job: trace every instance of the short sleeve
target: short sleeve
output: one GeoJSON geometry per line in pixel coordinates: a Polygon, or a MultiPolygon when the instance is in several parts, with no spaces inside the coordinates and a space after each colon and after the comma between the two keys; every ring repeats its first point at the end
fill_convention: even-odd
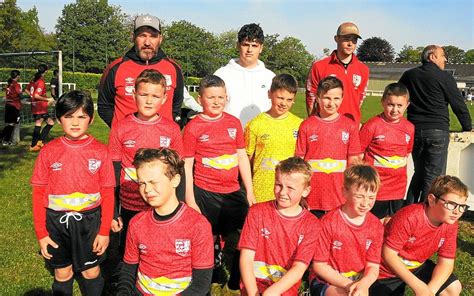
{"type": "Polygon", "coordinates": [[[244,149],[246,148],[245,145],[243,130],[240,122],[238,122],[238,124],[236,126],[237,130],[236,141],[236,149],[244,149]]]}
{"type": "MultiPolygon", "coordinates": [[[[183,143],[187,143],[184,147],[184,153],[183,158],[186,158],[195,157],[196,145],[197,140],[194,132],[193,125],[193,121],[192,121],[184,128],[183,139],[183,143]]],[[[195,120],[198,118],[194,119],[195,120]]]]}
{"type": "Polygon", "coordinates": [[[438,251],[438,255],[442,257],[450,259],[454,259],[456,254],[457,242],[458,227],[458,223],[456,221],[456,223],[452,225],[448,225],[446,232],[446,239],[443,244],[438,251]]]}
{"type": "Polygon", "coordinates": [[[308,212],[310,223],[307,225],[304,236],[302,240],[299,244],[297,248],[294,260],[302,262],[307,265],[309,265],[313,257],[318,237],[318,233],[320,232],[319,220],[311,214],[308,212]]]}
{"type": "Polygon", "coordinates": [[[398,252],[402,250],[405,242],[407,242],[411,232],[410,221],[405,215],[399,215],[394,216],[387,225],[385,229],[384,238],[384,243],[393,250],[398,252]]]}
{"type": "Polygon", "coordinates": [[[256,251],[258,246],[259,230],[262,227],[259,227],[259,217],[261,217],[261,211],[258,211],[259,206],[254,206],[250,208],[250,209],[241,233],[240,240],[238,245],[238,249],[248,249],[256,251]]]}
{"type": "Polygon", "coordinates": [[[366,153],[369,146],[372,140],[373,136],[373,132],[374,132],[370,121],[365,124],[362,127],[359,133],[359,138],[360,142],[361,150],[363,153],[366,153]]]}
{"type": "Polygon", "coordinates": [[[244,138],[246,149],[246,153],[252,158],[255,152],[256,142],[256,135],[254,129],[255,129],[253,123],[255,121],[251,120],[246,126],[244,132],[244,138]]]}
{"type": "Polygon", "coordinates": [[[183,155],[183,141],[181,133],[179,128],[178,125],[175,124],[173,128],[173,137],[170,146],[170,148],[174,150],[181,156],[183,155]]]}
{"type": "Polygon", "coordinates": [[[34,95],[42,95],[45,88],[45,84],[43,80],[41,79],[37,81],[37,83],[34,93],[34,95]]]}
{"type": "Polygon", "coordinates": [[[411,153],[413,151],[414,141],[414,126],[409,122],[407,122],[408,126],[408,134],[410,138],[409,142],[408,143],[407,154],[411,153]]]}
{"type": "Polygon", "coordinates": [[[331,225],[330,221],[326,219],[322,219],[320,222],[320,230],[315,245],[313,260],[319,262],[329,262],[330,256],[330,252],[332,232],[331,225]]]}
{"type": "Polygon", "coordinates": [[[359,136],[359,132],[358,127],[355,123],[353,124],[351,124],[348,149],[348,155],[353,155],[358,154],[362,152],[361,147],[359,136]]]}
{"type": "Polygon", "coordinates": [[[105,154],[106,156],[102,159],[103,163],[102,163],[99,171],[100,177],[100,183],[101,187],[112,187],[116,186],[115,181],[115,175],[112,160],[109,153],[108,153],[107,149],[104,149],[105,154]]]}
{"type": "Polygon", "coordinates": [[[113,126],[110,133],[108,145],[110,157],[112,161],[122,161],[122,146],[119,138],[118,127],[121,125],[117,124],[113,126]]]}
{"type": "Polygon", "coordinates": [[[139,262],[139,254],[138,243],[136,235],[137,234],[137,230],[135,226],[135,222],[139,220],[133,218],[130,222],[129,227],[127,233],[125,250],[124,255],[124,262],[130,264],[138,264],[139,262]]]}
{"type": "Polygon", "coordinates": [[[31,180],[31,185],[42,186],[46,186],[48,183],[48,170],[47,157],[46,155],[48,151],[47,149],[42,149],[39,154],[35,162],[33,173],[31,180]]]}
{"type": "Polygon", "coordinates": [[[199,224],[195,226],[195,231],[191,245],[192,255],[192,269],[205,269],[212,268],[214,264],[214,247],[211,226],[205,219],[204,217],[199,217],[202,218],[199,224]]]}
{"type": "Polygon", "coordinates": [[[296,141],[295,155],[304,158],[307,152],[307,145],[306,141],[307,141],[306,129],[306,125],[305,120],[300,126],[298,131],[297,142],[296,141]]]}
{"type": "Polygon", "coordinates": [[[377,264],[380,264],[381,260],[381,252],[383,241],[383,234],[384,230],[383,226],[379,220],[373,220],[373,226],[370,228],[376,231],[373,231],[373,236],[372,241],[367,251],[367,261],[370,262],[377,264]]]}

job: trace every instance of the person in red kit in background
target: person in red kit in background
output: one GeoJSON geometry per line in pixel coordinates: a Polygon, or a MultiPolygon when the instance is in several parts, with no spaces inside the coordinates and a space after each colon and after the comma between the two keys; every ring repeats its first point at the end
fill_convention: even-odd
{"type": "Polygon", "coordinates": [[[5,126],[1,134],[2,144],[4,146],[14,145],[13,138],[13,134],[15,126],[19,123],[20,119],[21,99],[22,90],[18,80],[20,77],[20,71],[16,70],[12,70],[7,86],[6,90],[5,111],[5,126]]]}
{"type": "Polygon", "coordinates": [[[40,64],[37,71],[29,85],[29,91],[31,98],[31,106],[33,117],[35,121],[35,125],[32,137],[32,142],[30,147],[30,151],[37,152],[44,146],[44,142],[54,124],[54,120],[49,116],[48,109],[49,105],[54,102],[54,99],[46,96],[47,91],[44,79],[44,76],[48,68],[45,64],[40,64]],[[42,123],[46,121],[47,125],[41,130],[42,123]]]}
{"type": "Polygon", "coordinates": [[[53,295],[72,295],[73,289],[74,273],[82,274],[78,278],[81,289],[85,295],[101,295],[104,283],[99,266],[104,259],[103,255],[109,245],[109,234],[113,211],[115,183],[112,162],[109,157],[106,146],[87,134],[88,127],[93,122],[94,105],[90,96],[80,91],[72,91],[61,96],[56,105],[56,116],[64,131],[65,135],[54,140],[43,147],[36,161],[31,182],[33,189],[33,217],[35,230],[42,254],[48,266],[54,269],[53,295]]]}
{"type": "Polygon", "coordinates": [[[332,76],[336,77],[342,81],[344,88],[343,101],[340,108],[339,113],[346,114],[359,124],[361,115],[360,108],[364,99],[369,77],[369,69],[366,65],[359,61],[354,52],[355,52],[358,39],[361,39],[358,27],[354,23],[346,22],[338,27],[337,32],[334,39],[337,44],[337,49],[329,56],[321,60],[314,62],[310,70],[307,78],[306,93],[306,101],[308,116],[313,113],[314,108],[318,109],[315,105],[317,94],[317,88],[320,81],[327,76],[332,76]]]}
{"type": "Polygon", "coordinates": [[[167,100],[163,106],[161,113],[165,118],[173,120],[177,122],[181,121],[181,106],[183,102],[183,98],[184,82],[181,70],[178,64],[167,57],[160,47],[163,40],[160,20],[154,16],[146,14],[137,16],[134,22],[134,47],[127,52],[124,57],[119,58],[110,64],[105,70],[100,82],[98,100],[98,112],[100,116],[109,127],[128,115],[137,111],[133,95],[135,81],[139,74],[148,69],[153,69],[158,71],[166,78],[166,88],[167,100]]]}

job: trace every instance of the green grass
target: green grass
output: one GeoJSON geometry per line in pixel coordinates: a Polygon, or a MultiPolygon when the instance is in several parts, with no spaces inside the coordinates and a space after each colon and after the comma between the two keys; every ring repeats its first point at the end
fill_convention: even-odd
{"type": "MultiPolygon", "coordinates": [[[[31,188],[28,183],[31,176],[36,155],[27,151],[31,138],[32,126],[23,126],[22,131],[22,142],[17,146],[0,149],[0,199],[2,203],[0,210],[0,295],[38,295],[49,290],[52,282],[52,277],[45,268],[42,258],[38,253],[38,245],[34,234],[31,210],[31,188]]],[[[470,221],[463,221],[460,225],[456,266],[456,273],[464,286],[463,295],[470,295],[474,288],[474,283],[472,278],[474,245],[474,223],[470,221]]],[[[370,97],[365,100],[362,111],[364,121],[381,111],[379,98],[370,97]]],[[[90,129],[90,133],[103,142],[107,142],[109,130],[99,117],[97,117],[90,129]]],[[[298,94],[296,103],[292,111],[296,114],[304,118],[305,114],[304,95],[298,94]]],[[[61,129],[59,125],[55,125],[51,134],[53,138],[61,135],[61,129]]],[[[456,130],[456,120],[452,120],[451,129],[456,130]]],[[[474,108],[470,107],[471,116],[473,116],[474,108]]],[[[79,295],[76,287],[75,294],[79,295]]]]}

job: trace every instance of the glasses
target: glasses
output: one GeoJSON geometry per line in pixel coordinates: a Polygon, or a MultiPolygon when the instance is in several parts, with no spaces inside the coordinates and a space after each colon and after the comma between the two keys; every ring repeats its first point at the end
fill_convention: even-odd
{"type": "Polygon", "coordinates": [[[435,196],[435,198],[440,200],[444,202],[444,207],[449,210],[452,211],[453,211],[457,208],[460,213],[463,213],[469,209],[469,206],[465,204],[463,205],[452,201],[448,201],[440,197],[435,196]]]}

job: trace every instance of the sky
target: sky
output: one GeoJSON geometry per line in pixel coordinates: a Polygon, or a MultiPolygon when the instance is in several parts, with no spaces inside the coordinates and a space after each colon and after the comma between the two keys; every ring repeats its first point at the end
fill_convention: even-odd
{"type": "MultiPolygon", "coordinates": [[[[132,16],[147,13],[157,16],[167,25],[174,21],[185,20],[216,34],[234,29],[238,30],[243,25],[249,23],[259,23],[266,34],[279,34],[280,38],[291,36],[300,39],[310,53],[316,56],[321,56],[324,48],[335,49],[334,35],[340,23],[350,21],[358,24],[362,38],[381,37],[390,42],[398,53],[404,45],[423,46],[430,44],[453,45],[466,50],[474,48],[474,0],[433,0],[429,1],[407,0],[351,0],[293,0],[197,0],[193,1],[179,0],[140,0],[128,1],[108,0],[109,4],[120,6],[123,12],[132,16]]],[[[55,0],[17,0],[17,5],[24,11],[36,6],[41,27],[49,32],[55,31],[54,27],[64,5],[75,1],[55,0]]]]}

